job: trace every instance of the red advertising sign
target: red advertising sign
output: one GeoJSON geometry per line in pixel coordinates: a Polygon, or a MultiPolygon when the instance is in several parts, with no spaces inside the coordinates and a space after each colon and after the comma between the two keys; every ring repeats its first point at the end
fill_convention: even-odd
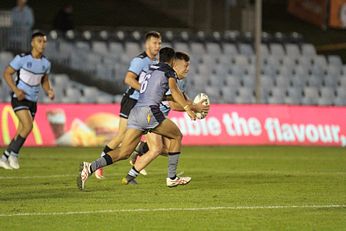
{"type": "MultiPolygon", "coordinates": [[[[184,136],[182,144],[189,145],[303,145],[326,146],[346,146],[346,107],[321,107],[263,105],[212,105],[208,117],[202,120],[191,121],[186,114],[178,112],[172,112],[170,117],[180,128],[184,136]]],[[[40,104],[36,117],[33,131],[26,141],[26,146],[52,146],[56,145],[77,146],[100,146],[117,134],[119,105],[79,104],[74,105],[54,104],[40,104]]],[[[0,145],[3,146],[8,144],[15,133],[16,118],[9,104],[0,104],[1,123],[0,128],[0,145]]]]}

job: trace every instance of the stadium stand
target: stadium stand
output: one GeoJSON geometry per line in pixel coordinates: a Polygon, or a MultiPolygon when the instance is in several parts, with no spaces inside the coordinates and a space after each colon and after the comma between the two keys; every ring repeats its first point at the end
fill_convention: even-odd
{"type": "MultiPolygon", "coordinates": [[[[262,57],[261,82],[261,103],[280,104],[323,105],[346,105],[345,95],[346,79],[346,67],[338,56],[333,55],[327,56],[318,55],[314,46],[304,42],[301,35],[294,33],[288,35],[280,33],[270,34],[263,32],[262,37],[261,53],[262,57]]],[[[252,44],[253,38],[251,33],[243,34],[237,31],[215,32],[208,35],[202,32],[192,33],[188,31],[173,32],[169,30],[162,33],[164,46],[172,46],[177,50],[189,52],[192,58],[190,72],[187,81],[191,96],[200,92],[205,92],[210,96],[212,103],[255,103],[256,96],[255,63],[255,51],[252,44]]],[[[125,31],[104,31],[96,32],[87,30],[82,32],[69,31],[64,35],[54,31],[49,31],[49,42],[46,53],[49,58],[73,69],[87,73],[96,78],[119,82],[125,90],[123,79],[131,59],[142,51],[141,39],[144,33],[140,31],[129,32],[125,31]]],[[[56,102],[75,102],[79,103],[90,102],[113,102],[120,97],[115,97],[93,88],[74,83],[72,87],[65,84],[69,81],[68,76],[61,74],[53,74],[51,78],[58,92],[56,102]]],[[[13,56],[7,52],[0,52],[1,71],[13,56]]],[[[8,100],[2,90],[0,96],[4,101],[8,100]]],[[[0,82],[2,89],[4,89],[4,83],[0,82]]]]}

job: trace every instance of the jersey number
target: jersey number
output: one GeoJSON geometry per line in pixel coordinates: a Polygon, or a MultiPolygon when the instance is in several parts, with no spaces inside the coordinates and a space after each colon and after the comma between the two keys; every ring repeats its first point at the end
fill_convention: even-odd
{"type": "Polygon", "coordinates": [[[144,78],[142,83],[141,84],[140,93],[144,93],[146,91],[148,83],[149,78],[150,80],[151,74],[146,74],[144,78]]]}

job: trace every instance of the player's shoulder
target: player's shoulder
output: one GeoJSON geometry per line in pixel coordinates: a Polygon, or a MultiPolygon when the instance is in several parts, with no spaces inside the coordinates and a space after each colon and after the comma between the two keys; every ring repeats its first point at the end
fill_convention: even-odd
{"type": "Polygon", "coordinates": [[[50,64],[51,63],[48,58],[44,55],[42,55],[41,59],[42,61],[50,64]]]}
{"type": "Polygon", "coordinates": [[[176,73],[173,68],[169,65],[165,63],[160,63],[159,66],[159,70],[163,72],[165,72],[163,73],[167,76],[165,77],[175,77],[176,79],[176,73]]]}
{"type": "Polygon", "coordinates": [[[21,58],[27,57],[31,55],[31,53],[29,52],[22,52],[24,53],[19,53],[17,56],[21,58]]]}
{"type": "Polygon", "coordinates": [[[149,59],[146,53],[144,52],[134,57],[131,61],[132,64],[142,64],[147,63],[147,59],[149,59]]]}
{"type": "Polygon", "coordinates": [[[141,53],[134,58],[144,59],[148,57],[149,56],[145,53],[147,52],[143,52],[141,53]]]}

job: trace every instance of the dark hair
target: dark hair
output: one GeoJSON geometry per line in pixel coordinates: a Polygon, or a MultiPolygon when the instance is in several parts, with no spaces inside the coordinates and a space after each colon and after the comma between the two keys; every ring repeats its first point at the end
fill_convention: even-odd
{"type": "Polygon", "coordinates": [[[175,59],[175,52],[173,48],[165,47],[161,49],[160,48],[159,55],[159,61],[162,62],[168,62],[172,60],[174,57],[175,59]]]}
{"type": "Polygon", "coordinates": [[[42,32],[38,31],[38,32],[33,33],[31,37],[33,39],[36,37],[42,37],[47,36],[42,32]]]}
{"type": "Polygon", "coordinates": [[[160,39],[161,37],[160,33],[156,31],[150,31],[146,33],[145,36],[145,41],[149,40],[151,37],[152,37],[160,39]]]}
{"type": "Polygon", "coordinates": [[[179,51],[175,53],[175,58],[181,60],[183,60],[187,62],[190,61],[190,58],[188,54],[183,52],[179,52],[179,51]]]}

